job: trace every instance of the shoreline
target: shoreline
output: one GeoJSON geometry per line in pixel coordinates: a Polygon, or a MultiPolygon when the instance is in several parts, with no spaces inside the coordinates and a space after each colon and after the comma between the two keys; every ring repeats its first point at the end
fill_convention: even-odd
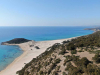
{"type": "Polygon", "coordinates": [[[30,62],[33,58],[35,58],[42,53],[49,47],[56,43],[61,43],[66,40],[69,40],[74,39],[82,36],[77,36],[79,37],[75,37],[63,39],[52,40],[46,41],[39,41],[34,44],[35,46],[39,46],[41,48],[38,50],[33,47],[29,47],[29,44],[33,42],[31,41],[25,43],[19,44],[13,44],[11,45],[16,45],[20,47],[23,51],[23,53],[19,56],[17,58],[16,57],[14,61],[7,66],[4,70],[0,71],[0,75],[19,75],[15,73],[17,72],[17,71],[22,69],[22,67],[24,67],[26,63],[30,62]],[[12,72],[10,71],[15,70],[12,72]],[[17,66],[17,70],[16,68],[17,66]]]}
{"type": "MultiPolygon", "coordinates": [[[[11,66],[17,61],[21,59],[21,58],[27,54],[27,51],[23,49],[19,46],[19,49],[20,47],[23,52],[21,55],[14,59],[14,61],[7,66],[2,70],[0,71],[0,75],[3,73],[1,72],[3,72],[11,66]]],[[[15,44],[14,46],[16,46],[15,44]]],[[[17,44],[17,46],[18,46],[18,45],[17,44]]]]}

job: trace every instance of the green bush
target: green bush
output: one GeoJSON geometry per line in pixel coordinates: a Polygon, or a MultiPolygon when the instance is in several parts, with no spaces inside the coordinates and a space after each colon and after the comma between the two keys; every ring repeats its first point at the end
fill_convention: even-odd
{"type": "Polygon", "coordinates": [[[81,50],[77,51],[80,52],[84,52],[81,50]]]}
{"type": "Polygon", "coordinates": [[[77,52],[77,50],[71,50],[71,54],[76,54],[77,52]]]}
{"type": "Polygon", "coordinates": [[[76,48],[74,44],[75,43],[70,43],[67,45],[67,49],[70,50],[75,50],[76,48]]]}
{"type": "Polygon", "coordinates": [[[59,64],[61,60],[60,59],[60,58],[56,59],[55,61],[56,65],[58,62],[59,64]]]}
{"type": "Polygon", "coordinates": [[[62,75],[67,75],[64,71],[62,75]]]}
{"type": "Polygon", "coordinates": [[[60,51],[59,54],[60,54],[64,55],[66,52],[66,50],[64,49],[60,51]]]}
{"type": "Polygon", "coordinates": [[[38,72],[41,74],[39,75],[43,75],[43,71],[38,72]]]}
{"type": "Polygon", "coordinates": [[[96,63],[100,63],[100,60],[99,53],[95,54],[96,55],[92,58],[96,63]]]}

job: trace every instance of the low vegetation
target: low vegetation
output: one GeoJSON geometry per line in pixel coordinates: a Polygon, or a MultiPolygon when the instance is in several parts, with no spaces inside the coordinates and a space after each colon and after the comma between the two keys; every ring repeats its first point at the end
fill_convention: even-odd
{"type": "Polygon", "coordinates": [[[75,39],[73,39],[70,41],[63,41],[62,44],[57,43],[52,46],[48,48],[47,49],[46,51],[37,57],[36,58],[32,58],[34,59],[28,63],[20,70],[16,72],[19,75],[62,75],[60,74],[65,75],[100,75],[100,67],[98,65],[100,62],[100,57],[99,50],[98,50],[100,47],[100,32],[98,32],[100,31],[96,32],[92,34],[85,36],[79,37],[75,39]],[[87,57],[81,57],[76,54],[79,52],[85,52],[83,51],[88,51],[90,53],[94,53],[95,55],[96,56],[92,57],[92,58],[91,62],[87,57]]]}

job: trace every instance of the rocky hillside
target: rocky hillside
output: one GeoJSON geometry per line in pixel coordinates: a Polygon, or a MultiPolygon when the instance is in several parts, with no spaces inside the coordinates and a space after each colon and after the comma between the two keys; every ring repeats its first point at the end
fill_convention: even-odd
{"type": "Polygon", "coordinates": [[[57,43],[52,46],[48,48],[47,49],[46,51],[37,57],[35,58],[33,58],[33,60],[26,64],[21,70],[16,72],[19,75],[100,75],[100,66],[99,68],[100,64],[99,65],[100,61],[100,31],[96,32],[90,35],[79,37],[75,39],[73,39],[70,41],[65,41],[61,42],[64,44],[57,43]]]}

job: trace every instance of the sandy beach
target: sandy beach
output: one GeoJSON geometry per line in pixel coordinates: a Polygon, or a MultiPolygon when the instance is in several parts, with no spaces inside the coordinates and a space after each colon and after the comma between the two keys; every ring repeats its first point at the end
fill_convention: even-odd
{"type": "Polygon", "coordinates": [[[75,38],[77,37],[72,37],[74,38],[61,39],[57,40],[45,41],[41,41],[37,42],[31,41],[25,43],[19,44],[9,44],[12,45],[17,45],[23,50],[23,54],[15,59],[14,61],[3,70],[0,72],[0,75],[18,75],[16,73],[17,71],[22,69],[25,65],[25,64],[29,62],[34,58],[35,58],[42,53],[49,47],[56,43],[61,43],[66,40],[70,40],[75,38]],[[41,49],[36,49],[35,46],[37,46],[41,49]],[[32,45],[31,47],[29,46],[32,45]]]}

